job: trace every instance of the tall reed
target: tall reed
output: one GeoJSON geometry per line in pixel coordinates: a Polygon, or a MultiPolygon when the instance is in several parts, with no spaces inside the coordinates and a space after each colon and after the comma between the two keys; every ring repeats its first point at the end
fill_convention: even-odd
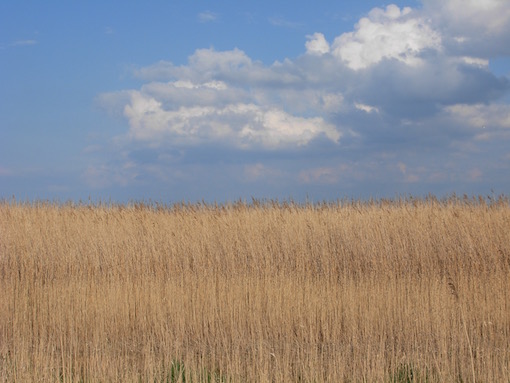
{"type": "Polygon", "coordinates": [[[510,381],[510,205],[504,196],[494,201],[452,197],[443,201],[435,198],[300,204],[269,201],[223,205],[191,204],[164,206],[155,204],[97,205],[4,201],[0,205],[0,381],[81,382],[210,382],[475,381],[510,381]]]}

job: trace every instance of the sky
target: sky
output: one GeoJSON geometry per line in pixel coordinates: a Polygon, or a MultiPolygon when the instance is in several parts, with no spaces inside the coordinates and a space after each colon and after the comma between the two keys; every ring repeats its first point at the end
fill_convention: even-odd
{"type": "Polygon", "coordinates": [[[495,195],[510,194],[510,1],[506,0],[296,1],[261,0],[256,2],[185,0],[163,1],[4,1],[0,2],[0,199],[82,201],[223,202],[257,199],[328,201],[340,199],[394,198],[401,196],[495,195]]]}

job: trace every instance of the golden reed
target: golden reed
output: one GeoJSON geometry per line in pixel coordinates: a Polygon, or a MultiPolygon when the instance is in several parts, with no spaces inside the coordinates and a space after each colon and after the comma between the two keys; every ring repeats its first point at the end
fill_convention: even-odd
{"type": "Polygon", "coordinates": [[[461,199],[454,196],[444,201],[435,198],[304,204],[270,202],[236,203],[222,206],[201,204],[168,206],[136,204],[125,205],[0,202],[0,381],[9,382],[398,382],[510,381],[510,209],[508,200],[461,199]]]}

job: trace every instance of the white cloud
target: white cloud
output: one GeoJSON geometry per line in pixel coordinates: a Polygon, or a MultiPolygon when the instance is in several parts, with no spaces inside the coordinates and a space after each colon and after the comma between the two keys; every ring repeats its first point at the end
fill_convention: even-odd
{"type": "Polygon", "coordinates": [[[241,131],[241,137],[247,137],[251,141],[259,142],[268,147],[275,148],[281,145],[294,144],[301,146],[305,145],[318,136],[324,135],[332,141],[338,143],[341,135],[336,129],[334,125],[326,123],[322,117],[306,118],[293,116],[279,109],[272,109],[265,111],[257,111],[258,116],[254,120],[258,123],[245,125],[241,131]]]}
{"type": "Polygon", "coordinates": [[[211,48],[207,49],[197,49],[194,54],[190,56],[187,65],[180,66],[176,66],[169,62],[161,61],[153,65],[136,70],[136,75],[142,79],[147,80],[170,80],[177,79],[183,81],[201,82],[214,79],[217,74],[226,74],[231,71],[238,72],[241,70],[251,70],[254,65],[249,57],[242,51],[236,48],[232,50],[219,52],[211,48]]]}
{"type": "Polygon", "coordinates": [[[322,33],[315,33],[312,35],[308,35],[307,38],[308,40],[305,45],[307,53],[315,55],[321,55],[329,52],[330,48],[329,44],[322,33]]]}
{"type": "MultiPolygon", "coordinates": [[[[168,164],[172,169],[196,156],[197,162],[211,159],[226,162],[245,157],[236,164],[237,180],[264,182],[281,174],[301,185],[333,185],[378,180],[386,185],[396,183],[412,186],[425,182],[446,182],[455,178],[452,174],[467,174],[468,164],[462,170],[443,167],[453,153],[467,153],[466,147],[474,147],[478,150],[490,140],[509,136],[510,120],[509,106],[501,97],[509,88],[509,80],[491,73],[490,59],[475,49],[452,50],[453,38],[444,24],[447,17],[434,16],[439,9],[445,12],[450,8],[432,7],[429,0],[423,9],[400,8],[394,5],[372,11],[358,23],[353,31],[336,37],[330,45],[321,32],[306,36],[302,56],[266,65],[237,48],[219,52],[212,48],[196,50],[182,66],[163,61],[138,70],[136,74],[144,83],[140,88],[101,95],[97,100],[109,110],[116,110],[129,122],[129,130],[116,143],[126,152],[147,149],[158,154],[150,165],[134,162],[137,166],[116,173],[119,180],[130,179],[124,174],[137,175],[147,172],[163,180],[168,164]],[[292,171],[281,166],[280,157],[298,152],[310,154],[312,164],[298,158],[292,171]],[[436,152],[434,167],[420,167],[426,153],[436,152]],[[269,167],[260,150],[274,161],[269,167]],[[393,159],[382,159],[381,153],[391,153],[393,159]]],[[[101,180],[107,171],[99,167],[89,171],[90,178],[101,180]]],[[[459,44],[468,44],[473,35],[457,34],[459,44]]]]}
{"type": "Polygon", "coordinates": [[[508,0],[423,0],[426,11],[437,18],[449,21],[449,26],[460,32],[470,35],[474,32],[473,28],[477,31],[492,34],[497,34],[508,30],[508,24],[510,21],[510,9],[508,0]]]}
{"type": "Polygon", "coordinates": [[[423,0],[424,6],[423,12],[443,34],[452,46],[453,50],[468,52],[472,55],[479,55],[485,57],[495,54],[510,54],[510,46],[507,42],[510,34],[510,8],[508,0],[423,0]]]}
{"type": "Polygon", "coordinates": [[[379,111],[380,110],[376,107],[365,104],[359,103],[355,103],[355,108],[359,110],[363,111],[367,113],[374,113],[372,112],[378,113],[379,111]]]}
{"type": "Polygon", "coordinates": [[[175,110],[165,110],[160,102],[139,92],[133,91],[131,95],[131,102],[125,106],[124,113],[130,124],[129,136],[136,140],[148,141],[156,145],[165,141],[172,144],[189,145],[214,142],[233,145],[240,148],[250,148],[259,146],[272,149],[292,145],[302,146],[307,144],[312,140],[322,135],[335,142],[339,141],[341,135],[332,124],[326,123],[322,117],[307,118],[294,116],[274,107],[263,107],[252,104],[233,103],[221,108],[214,106],[204,106],[182,107],[175,110]]]}
{"type": "Polygon", "coordinates": [[[506,104],[493,104],[489,105],[483,104],[477,104],[473,105],[465,104],[457,104],[451,106],[445,107],[445,111],[454,118],[465,123],[474,128],[481,129],[510,129],[510,105],[506,104]]]}
{"type": "Polygon", "coordinates": [[[403,62],[408,65],[415,66],[422,62],[420,55],[425,49],[441,50],[441,36],[429,26],[427,22],[421,18],[413,17],[410,8],[405,8],[401,11],[396,5],[388,5],[385,10],[376,8],[369,13],[368,17],[362,18],[357,24],[354,32],[345,33],[335,39],[332,45],[332,53],[346,63],[351,69],[358,70],[366,68],[378,63],[384,59],[395,59],[403,62]]]}
{"type": "MultiPolygon", "coordinates": [[[[467,104],[478,102],[488,102],[504,92],[506,84],[489,73],[488,60],[474,55],[452,55],[443,50],[441,33],[433,28],[426,12],[389,5],[385,9],[375,8],[357,24],[355,30],[335,38],[331,47],[321,32],[307,36],[305,55],[293,60],[287,59],[268,66],[253,60],[241,50],[217,51],[212,48],[196,50],[185,65],[178,66],[163,61],[136,71],[139,78],[149,81],[138,90],[101,96],[104,102],[115,106],[118,98],[123,97],[123,115],[129,119],[132,138],[149,140],[151,136],[173,135],[174,143],[192,143],[220,137],[230,145],[248,147],[252,144],[275,147],[288,144],[304,145],[321,135],[337,143],[344,129],[340,116],[351,110],[362,110],[368,115],[396,115],[411,122],[428,114],[439,112],[444,105],[467,104]],[[346,68],[355,69],[347,75],[346,68]]],[[[351,122],[349,127],[355,134],[356,124],[351,122]]]]}
{"type": "Polygon", "coordinates": [[[489,60],[480,58],[467,56],[462,56],[464,57],[460,57],[460,60],[466,64],[482,68],[488,68],[489,64],[489,60]]]}
{"type": "Polygon", "coordinates": [[[210,81],[203,83],[198,83],[185,80],[179,80],[166,83],[162,82],[152,82],[145,85],[141,88],[140,92],[145,95],[159,101],[165,109],[175,109],[179,107],[204,106],[215,105],[220,107],[230,103],[246,100],[246,93],[243,89],[235,88],[229,88],[224,81],[210,81]]]}

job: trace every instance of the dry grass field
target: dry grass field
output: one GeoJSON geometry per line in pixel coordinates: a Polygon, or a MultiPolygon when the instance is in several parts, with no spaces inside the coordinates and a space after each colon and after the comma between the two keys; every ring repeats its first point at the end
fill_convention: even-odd
{"type": "Polygon", "coordinates": [[[202,204],[165,206],[138,203],[129,205],[0,202],[0,382],[467,382],[510,382],[510,202],[504,197],[494,200],[451,197],[445,201],[434,198],[363,202],[344,201],[328,204],[304,204],[264,202],[240,203],[219,206],[202,204]]]}

